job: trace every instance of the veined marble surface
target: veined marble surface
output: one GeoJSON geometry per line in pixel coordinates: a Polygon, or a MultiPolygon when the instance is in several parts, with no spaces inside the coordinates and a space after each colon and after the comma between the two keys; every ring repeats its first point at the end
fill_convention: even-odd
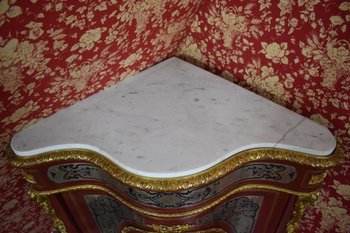
{"type": "Polygon", "coordinates": [[[336,141],[328,129],[308,119],[208,72],[176,58],[171,58],[82,101],[26,128],[14,136],[11,143],[12,148],[18,156],[28,156],[59,149],[80,148],[93,150],[102,154],[130,172],[149,177],[177,177],[202,171],[243,150],[262,147],[272,147],[292,150],[320,156],[326,156],[332,153],[336,145],[336,141]]]}

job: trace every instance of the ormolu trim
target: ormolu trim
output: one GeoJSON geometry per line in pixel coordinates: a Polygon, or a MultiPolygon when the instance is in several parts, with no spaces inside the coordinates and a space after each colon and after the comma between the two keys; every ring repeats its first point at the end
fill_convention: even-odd
{"type": "Polygon", "coordinates": [[[318,184],[324,181],[324,180],[327,175],[327,171],[325,171],[319,174],[317,174],[311,175],[310,179],[308,183],[310,185],[318,184]]]}
{"type": "Polygon", "coordinates": [[[31,191],[37,196],[44,196],[51,195],[64,192],[80,190],[95,190],[102,191],[107,193],[116,199],[123,204],[136,211],[140,213],[155,217],[172,218],[189,216],[199,214],[219,204],[230,196],[239,192],[256,189],[262,189],[275,191],[282,192],[302,197],[307,196],[314,195],[319,191],[307,192],[309,193],[300,192],[278,187],[273,186],[269,185],[257,184],[249,184],[241,186],[230,191],[217,199],[202,207],[188,211],[173,213],[161,213],[149,210],[145,208],[141,208],[127,201],[114,192],[107,188],[99,185],[79,185],[44,191],[31,191]]]}
{"type": "Polygon", "coordinates": [[[37,183],[34,177],[32,177],[34,176],[22,170],[22,174],[25,180],[30,183],[33,184],[37,184],[37,183]]]}
{"type": "Polygon", "coordinates": [[[159,225],[154,224],[150,225],[146,225],[149,227],[155,232],[157,233],[161,233],[170,232],[174,233],[189,232],[187,231],[195,225],[184,224],[180,225],[174,225],[170,226],[164,225],[159,225]]]}
{"type": "Polygon", "coordinates": [[[48,214],[52,221],[54,226],[62,233],[68,233],[66,227],[61,219],[57,217],[57,216],[54,209],[52,207],[50,201],[47,196],[38,194],[36,191],[31,188],[28,192],[29,196],[37,203],[41,205],[46,213],[48,214]]]}
{"type": "Polygon", "coordinates": [[[314,192],[316,193],[310,193],[309,195],[303,196],[298,196],[296,201],[292,219],[288,222],[286,230],[287,233],[292,233],[296,232],[299,227],[299,221],[308,207],[314,204],[317,199],[319,195],[319,192],[314,192]]]}
{"type": "Polygon", "coordinates": [[[132,226],[128,226],[122,229],[122,233],[129,233],[133,232],[144,233],[170,233],[168,232],[176,233],[180,233],[184,232],[191,233],[227,233],[226,231],[221,228],[211,228],[203,230],[195,231],[187,231],[190,229],[187,229],[186,225],[167,226],[163,225],[157,225],[161,229],[155,229],[150,231],[146,230],[143,230],[132,226]]]}
{"type": "Polygon", "coordinates": [[[125,184],[145,190],[160,191],[173,191],[189,189],[204,185],[219,179],[246,163],[259,160],[279,160],[293,162],[298,164],[321,168],[326,168],[335,166],[341,163],[343,158],[343,151],[338,145],[335,151],[329,156],[325,157],[313,156],[308,154],[273,148],[261,148],[244,151],[234,155],[222,162],[204,171],[194,174],[186,176],[173,178],[156,178],[140,176],[125,170],[115,163],[94,151],[84,150],[79,149],[63,150],[48,152],[32,156],[15,156],[14,152],[9,147],[7,153],[11,156],[12,164],[18,167],[25,167],[52,162],[59,161],[75,160],[86,161],[93,163],[105,170],[115,178],[125,184]]]}

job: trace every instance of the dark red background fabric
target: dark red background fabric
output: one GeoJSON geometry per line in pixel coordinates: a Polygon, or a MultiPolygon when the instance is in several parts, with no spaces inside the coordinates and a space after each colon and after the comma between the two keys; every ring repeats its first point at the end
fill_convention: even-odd
{"type": "MultiPolygon", "coordinates": [[[[350,232],[350,184],[349,179],[350,109],[350,3],[345,1],[306,0],[271,0],[247,1],[219,0],[193,1],[187,0],[169,1],[116,0],[106,1],[29,1],[1,0],[0,8],[0,143],[3,150],[14,134],[26,126],[163,60],[175,55],[222,76],[318,122],[329,128],[346,150],[346,160],[342,166],[330,171],[315,207],[311,208],[302,219],[300,232],[350,232]]],[[[53,230],[52,224],[38,205],[34,204],[26,193],[27,187],[19,170],[11,166],[3,154],[0,159],[0,229],[4,232],[49,232],[53,230]]]]}

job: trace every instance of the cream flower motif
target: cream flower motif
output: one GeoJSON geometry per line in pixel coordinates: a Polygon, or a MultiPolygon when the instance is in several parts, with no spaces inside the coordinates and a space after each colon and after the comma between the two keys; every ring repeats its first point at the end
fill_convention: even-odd
{"type": "Polygon", "coordinates": [[[274,71],[273,67],[263,66],[262,67],[250,66],[249,70],[246,74],[246,82],[261,95],[273,100],[282,104],[290,98],[288,94],[285,90],[283,84],[280,79],[278,75],[274,71]]]}
{"type": "Polygon", "coordinates": [[[81,37],[79,41],[81,45],[81,47],[85,47],[88,51],[89,50],[94,46],[94,42],[97,42],[101,37],[101,30],[100,28],[96,28],[96,29],[89,30],[84,33],[81,37]]]}
{"type": "Polygon", "coordinates": [[[321,54],[319,59],[320,65],[323,69],[322,77],[324,78],[321,84],[328,88],[334,88],[335,84],[343,77],[347,75],[350,71],[350,53],[349,44],[342,41],[334,42],[327,43],[326,48],[321,57],[321,54]]]}
{"type": "Polygon", "coordinates": [[[280,0],[277,6],[279,6],[277,7],[281,10],[280,15],[282,16],[286,14],[291,12],[292,10],[292,1],[288,0],[280,0]]]}
{"type": "Polygon", "coordinates": [[[319,72],[319,70],[315,67],[310,67],[309,71],[308,69],[308,74],[313,77],[317,76],[319,72]]]}
{"type": "Polygon", "coordinates": [[[344,206],[343,202],[333,197],[329,197],[329,199],[319,203],[321,205],[316,205],[317,209],[321,214],[322,218],[320,222],[320,232],[330,232],[332,228],[336,228],[337,232],[348,232],[348,224],[350,220],[350,218],[349,214],[344,206]]]}
{"type": "Polygon", "coordinates": [[[6,13],[10,6],[9,7],[8,0],[3,0],[1,1],[0,2],[0,15],[2,15],[6,13]]]}
{"type": "MultiPolygon", "coordinates": [[[[136,22],[136,27],[135,31],[136,35],[140,35],[144,31],[147,26],[147,23],[157,20],[155,16],[161,15],[160,14],[165,7],[166,1],[153,0],[144,1],[140,2],[136,1],[125,1],[125,3],[119,7],[121,14],[118,15],[117,18],[119,21],[129,23],[130,26],[133,20],[137,21],[136,22]]],[[[120,2],[118,1],[111,1],[114,2],[120,2]]]]}
{"type": "Polygon", "coordinates": [[[34,55],[35,48],[34,44],[28,42],[28,41],[24,41],[19,44],[16,52],[16,56],[14,58],[16,63],[18,60],[18,62],[22,61],[22,62],[27,64],[24,65],[28,66],[32,65],[34,61],[34,59],[32,59],[34,55]]]}
{"type": "Polygon", "coordinates": [[[71,49],[71,51],[73,51],[79,48],[82,48],[78,51],[80,52],[82,52],[85,50],[90,50],[94,47],[95,43],[101,39],[101,32],[104,30],[100,28],[95,28],[97,29],[92,29],[87,31],[80,37],[79,42],[80,43],[75,44],[71,49]]]}
{"type": "Polygon", "coordinates": [[[31,100],[25,104],[26,105],[18,109],[9,116],[3,119],[1,122],[5,123],[5,125],[13,123],[18,121],[26,117],[31,113],[39,109],[38,103],[31,100]]]}
{"type": "Polygon", "coordinates": [[[350,185],[340,183],[339,181],[335,180],[334,181],[334,185],[331,186],[334,188],[335,188],[336,192],[344,198],[345,200],[350,201],[350,185]]]}
{"type": "Polygon", "coordinates": [[[5,23],[6,17],[11,18],[9,19],[14,18],[22,14],[22,8],[16,5],[10,7],[11,1],[10,4],[8,0],[3,0],[1,1],[0,2],[0,26],[4,24],[5,23]]]}
{"type": "Polygon", "coordinates": [[[337,61],[339,63],[345,62],[346,60],[350,60],[350,53],[349,49],[348,49],[343,46],[336,47],[332,45],[334,44],[328,43],[326,47],[327,49],[327,55],[328,55],[330,59],[337,61]]]}
{"type": "Polygon", "coordinates": [[[134,63],[142,58],[142,52],[143,51],[139,50],[135,53],[133,53],[124,60],[120,61],[119,64],[123,67],[125,68],[133,65],[134,63]]]}
{"type": "Polygon", "coordinates": [[[93,67],[92,65],[88,64],[86,65],[85,65],[76,69],[71,70],[70,73],[72,79],[70,79],[70,83],[69,85],[73,87],[77,91],[81,91],[85,89],[91,75],[91,71],[93,67]]]}
{"type": "Polygon", "coordinates": [[[329,120],[322,116],[323,115],[317,114],[312,114],[310,118],[314,121],[326,127],[330,128],[334,128],[334,127],[329,121],[329,120]]]}
{"type": "Polygon", "coordinates": [[[198,48],[198,44],[194,43],[193,38],[191,37],[186,37],[185,41],[184,42],[180,47],[182,54],[188,54],[192,55],[190,57],[196,60],[202,60],[203,58],[203,54],[202,54],[200,49],[198,48]]]}
{"type": "Polygon", "coordinates": [[[157,45],[161,48],[168,48],[172,45],[174,38],[175,38],[179,35],[178,34],[182,32],[186,26],[186,21],[182,21],[170,24],[166,30],[167,31],[159,31],[161,32],[156,35],[156,38],[151,40],[151,44],[157,46],[157,45]]]}
{"type": "Polygon", "coordinates": [[[22,86],[22,80],[23,78],[18,68],[14,66],[15,67],[10,67],[7,69],[0,70],[2,71],[2,78],[0,78],[0,87],[2,87],[4,91],[10,91],[12,95],[16,90],[22,86]]]}
{"type": "Polygon", "coordinates": [[[274,72],[274,69],[271,67],[270,67],[265,66],[261,67],[261,76],[262,78],[266,78],[272,76],[273,76],[274,72]]]}
{"type": "Polygon", "coordinates": [[[321,0],[301,0],[303,1],[298,0],[300,1],[299,7],[302,3],[303,6],[305,3],[305,7],[308,11],[312,12],[310,11],[314,11],[314,7],[321,2],[319,1],[321,0]]]}
{"type": "Polygon", "coordinates": [[[203,63],[201,62],[205,61],[205,57],[204,57],[200,48],[199,48],[197,43],[195,43],[193,37],[189,36],[187,37],[186,37],[182,43],[181,43],[177,52],[177,56],[181,56],[184,54],[186,54],[186,60],[198,66],[202,67],[203,65],[203,63]]]}
{"type": "MultiPolygon", "coordinates": [[[[72,91],[80,93],[82,90],[86,90],[88,86],[90,81],[99,76],[104,75],[99,72],[106,69],[106,63],[104,59],[97,59],[92,62],[87,62],[77,66],[74,62],[71,67],[70,65],[69,73],[68,77],[63,76],[59,76],[55,77],[53,82],[51,83],[51,87],[45,89],[45,92],[50,93],[54,93],[61,92],[61,95],[64,96],[68,95],[72,91]]],[[[68,102],[72,101],[74,100],[69,99],[68,102]]],[[[94,84],[89,84],[92,85],[94,84]]]]}
{"type": "Polygon", "coordinates": [[[301,69],[302,68],[299,72],[300,73],[298,74],[303,76],[305,80],[309,80],[311,78],[315,77],[319,77],[320,75],[320,66],[316,64],[313,64],[305,63],[301,65],[301,69]]]}
{"type": "Polygon", "coordinates": [[[2,62],[1,65],[4,66],[9,66],[4,64],[6,64],[6,63],[9,59],[10,56],[11,58],[18,47],[19,42],[18,39],[14,38],[12,38],[12,39],[8,41],[4,47],[0,47],[0,61],[2,62]]]}
{"type": "Polygon", "coordinates": [[[21,13],[22,15],[22,11],[21,7],[14,5],[16,6],[10,6],[8,0],[3,0],[1,1],[0,2],[0,16],[6,14],[7,17],[12,18],[19,16],[21,13]]]}
{"type": "Polygon", "coordinates": [[[279,44],[275,42],[268,44],[266,42],[262,42],[261,44],[263,48],[261,51],[265,56],[266,58],[270,59],[275,63],[279,63],[288,64],[289,62],[288,58],[285,56],[289,55],[289,51],[287,50],[288,46],[289,45],[285,42],[279,44]]]}
{"type": "Polygon", "coordinates": [[[330,20],[333,26],[337,26],[342,25],[345,21],[339,16],[332,16],[331,15],[330,20]]]}
{"type": "MultiPolygon", "coordinates": [[[[350,136],[350,117],[349,115],[347,122],[346,124],[345,122],[345,130],[346,130],[348,135],[350,136]]],[[[350,157],[350,152],[349,155],[350,157]]]]}
{"type": "Polygon", "coordinates": [[[11,6],[7,12],[6,14],[8,18],[14,18],[22,14],[22,10],[21,7],[17,6],[11,6]]]}
{"type": "Polygon", "coordinates": [[[338,9],[342,11],[350,11],[350,2],[343,2],[339,5],[338,9]]]}
{"type": "Polygon", "coordinates": [[[212,32],[211,37],[217,40],[223,40],[223,46],[231,49],[233,45],[232,43],[241,41],[251,37],[258,39],[262,32],[259,26],[262,20],[254,18],[252,11],[252,8],[256,5],[252,3],[248,3],[243,7],[229,7],[225,3],[219,8],[212,7],[207,14],[204,15],[207,17],[207,22],[211,25],[215,26],[218,30],[212,32]],[[214,35],[217,33],[218,36],[214,35]]]}
{"type": "Polygon", "coordinates": [[[224,46],[230,48],[232,45],[233,35],[238,35],[246,33],[248,29],[247,22],[247,20],[245,16],[236,14],[235,13],[222,11],[221,14],[222,19],[221,26],[223,30],[222,30],[224,34],[224,46]]]}
{"type": "Polygon", "coordinates": [[[297,18],[292,18],[290,21],[290,25],[293,27],[297,27],[298,23],[299,22],[297,18]]]}
{"type": "Polygon", "coordinates": [[[229,12],[230,13],[223,11],[221,14],[223,22],[233,31],[235,32],[242,33],[246,32],[247,28],[247,21],[245,17],[246,16],[239,15],[229,12]]]}
{"type": "Polygon", "coordinates": [[[42,29],[43,24],[41,23],[39,23],[31,21],[31,22],[26,25],[26,27],[30,29],[29,34],[29,39],[35,40],[41,36],[42,34],[43,36],[44,31],[42,29]]]}
{"type": "Polygon", "coordinates": [[[264,91],[271,94],[276,98],[275,101],[279,102],[284,101],[286,97],[287,98],[284,87],[280,79],[275,73],[274,69],[271,67],[270,67],[265,66],[261,67],[261,77],[262,79],[260,83],[259,88],[261,87],[264,91]]]}

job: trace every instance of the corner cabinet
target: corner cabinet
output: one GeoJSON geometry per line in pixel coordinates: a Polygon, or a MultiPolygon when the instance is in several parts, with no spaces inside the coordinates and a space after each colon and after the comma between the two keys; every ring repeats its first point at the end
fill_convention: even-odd
{"type": "Polygon", "coordinates": [[[299,218],[305,210],[317,197],[321,184],[328,170],[342,161],[342,152],[331,133],[325,128],[268,100],[176,58],[171,58],[26,128],[14,136],[8,151],[14,165],[21,168],[26,179],[31,185],[30,196],[44,207],[59,231],[77,233],[157,233],[161,232],[218,233],[250,233],[293,232],[297,227],[299,218]]]}

